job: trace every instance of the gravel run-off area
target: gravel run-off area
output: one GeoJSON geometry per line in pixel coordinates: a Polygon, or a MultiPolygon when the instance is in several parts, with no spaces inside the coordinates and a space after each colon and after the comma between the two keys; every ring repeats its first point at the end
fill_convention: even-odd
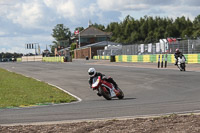
{"type": "Polygon", "coordinates": [[[6,125],[0,126],[0,132],[5,133],[36,133],[34,132],[43,133],[199,133],[200,131],[200,115],[196,114],[182,115],[171,114],[173,115],[169,115],[157,117],[140,118],[128,119],[115,119],[105,120],[89,121],[69,122],[65,123],[49,124],[34,124],[18,125],[14,125],[10,126],[6,125]]]}

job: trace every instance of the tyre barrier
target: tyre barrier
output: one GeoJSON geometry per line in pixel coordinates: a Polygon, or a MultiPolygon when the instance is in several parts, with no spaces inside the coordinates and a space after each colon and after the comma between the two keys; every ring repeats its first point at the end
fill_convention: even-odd
{"type": "MultiPolygon", "coordinates": [[[[158,63],[159,57],[160,55],[160,62],[162,62],[162,58],[161,56],[163,55],[164,56],[163,59],[163,66],[166,66],[167,68],[167,63],[175,63],[175,61],[174,54],[153,54],[155,55],[116,55],[115,58],[115,62],[145,62],[154,63],[158,63]],[[165,65],[164,63],[165,61],[165,65]]],[[[200,54],[184,54],[184,55],[186,59],[186,63],[190,64],[195,63],[200,63],[200,54]]],[[[100,60],[98,59],[105,60],[110,60],[111,57],[109,56],[93,56],[93,59],[100,60]]]]}

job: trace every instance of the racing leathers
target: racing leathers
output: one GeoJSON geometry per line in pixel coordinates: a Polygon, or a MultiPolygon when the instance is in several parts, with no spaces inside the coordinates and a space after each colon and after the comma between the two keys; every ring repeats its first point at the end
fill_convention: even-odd
{"type": "Polygon", "coordinates": [[[112,83],[117,90],[118,86],[116,82],[110,77],[107,78],[105,75],[99,72],[96,72],[96,74],[94,76],[89,78],[89,80],[90,88],[92,86],[93,78],[97,76],[98,76],[102,77],[100,78],[107,81],[108,82],[112,83]]]}
{"type": "MultiPolygon", "coordinates": [[[[174,54],[175,60],[175,65],[177,65],[178,61],[178,57],[184,57],[185,58],[185,56],[181,53],[183,52],[177,52],[174,54]]],[[[185,59],[185,60],[186,60],[187,59],[185,59]]]]}

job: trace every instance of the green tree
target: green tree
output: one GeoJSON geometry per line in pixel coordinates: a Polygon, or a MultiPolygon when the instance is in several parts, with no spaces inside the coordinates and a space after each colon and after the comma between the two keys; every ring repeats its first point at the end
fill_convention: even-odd
{"type": "Polygon", "coordinates": [[[194,29],[193,33],[193,37],[196,37],[194,38],[199,37],[200,37],[200,15],[199,15],[194,19],[193,24],[193,29],[194,29]]]}
{"type": "Polygon", "coordinates": [[[66,47],[70,45],[71,43],[71,30],[70,32],[69,28],[66,27],[62,24],[58,24],[54,27],[52,35],[52,37],[56,40],[51,43],[55,44],[50,48],[54,48],[50,50],[54,53],[54,49],[57,47],[63,45],[61,46],[66,47]]]}
{"type": "Polygon", "coordinates": [[[74,57],[74,49],[76,49],[76,43],[72,43],[70,49],[72,52],[71,51],[72,57],[73,59],[74,57]]]}
{"type": "Polygon", "coordinates": [[[93,24],[91,25],[98,29],[104,31],[105,31],[105,26],[104,25],[95,23],[96,24],[93,24]]]}
{"type": "Polygon", "coordinates": [[[120,39],[118,39],[120,35],[120,26],[117,22],[113,22],[111,23],[107,26],[106,32],[107,31],[108,32],[112,32],[112,34],[111,41],[118,42],[116,41],[120,39]]]}

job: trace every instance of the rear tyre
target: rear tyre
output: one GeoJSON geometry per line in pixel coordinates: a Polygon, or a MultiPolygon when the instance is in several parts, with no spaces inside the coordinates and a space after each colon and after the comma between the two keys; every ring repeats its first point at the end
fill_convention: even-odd
{"type": "Polygon", "coordinates": [[[118,99],[123,99],[124,98],[124,94],[120,88],[116,89],[118,90],[120,94],[116,97],[118,97],[118,99]]]}
{"type": "Polygon", "coordinates": [[[108,89],[104,87],[101,88],[101,93],[103,97],[107,100],[111,100],[112,99],[110,93],[108,89]]]}

